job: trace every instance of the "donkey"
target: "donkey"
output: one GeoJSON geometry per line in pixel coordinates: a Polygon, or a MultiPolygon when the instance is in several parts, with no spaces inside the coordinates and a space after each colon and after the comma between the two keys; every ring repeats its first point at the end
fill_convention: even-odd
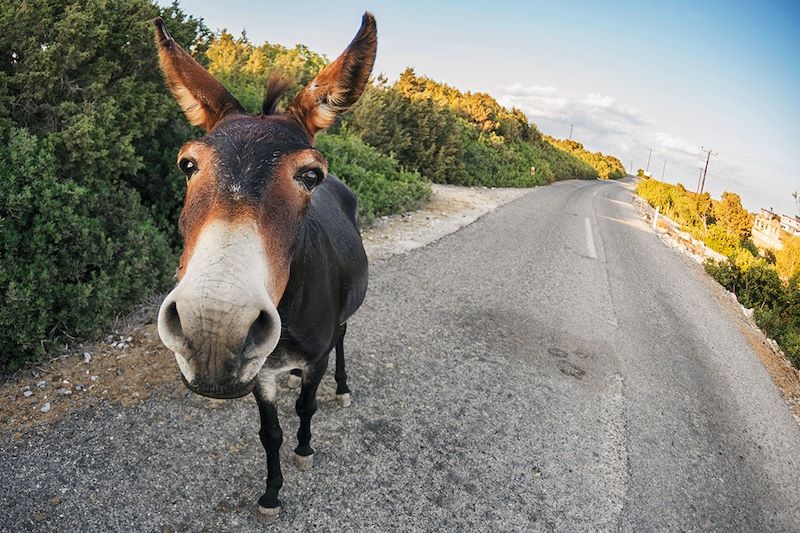
{"type": "Polygon", "coordinates": [[[335,346],[337,398],[343,407],[349,404],[343,345],[347,321],[363,302],[367,288],[367,260],[360,235],[356,195],[328,171],[326,159],[314,147],[315,134],[327,128],[360,97],[371,73],[378,45],[375,17],[365,12],[360,29],[345,51],[301,91],[283,114],[275,113],[276,103],[289,84],[278,77],[270,77],[261,115],[249,115],[228,91],[172,39],[161,17],[154,20],[156,45],[166,83],[191,124],[205,128],[207,135],[184,144],[178,155],[178,166],[187,179],[187,192],[179,224],[184,247],[178,268],[178,284],[160,305],[157,330],[163,343],[174,353],[185,385],[192,391],[208,397],[230,399],[254,393],[259,409],[261,428],[259,434],[267,456],[266,492],[258,499],[258,511],[269,521],[280,511],[279,491],[283,483],[279,455],[283,439],[276,406],[276,375],[289,370],[303,378],[295,409],[300,419],[294,463],[302,471],[313,465],[310,424],[317,407],[316,392],[328,365],[329,354],[335,346]]]}

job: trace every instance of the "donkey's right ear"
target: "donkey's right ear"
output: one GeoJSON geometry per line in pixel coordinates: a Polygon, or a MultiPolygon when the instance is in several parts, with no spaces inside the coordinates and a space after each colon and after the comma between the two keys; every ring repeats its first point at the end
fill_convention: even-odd
{"type": "Polygon", "coordinates": [[[170,35],[162,18],[158,17],[152,20],[156,30],[155,41],[159,56],[160,64],[168,86],[191,124],[203,127],[207,131],[211,131],[217,122],[228,114],[245,114],[244,110],[237,100],[221,84],[187,53],[179,45],[170,35]]]}

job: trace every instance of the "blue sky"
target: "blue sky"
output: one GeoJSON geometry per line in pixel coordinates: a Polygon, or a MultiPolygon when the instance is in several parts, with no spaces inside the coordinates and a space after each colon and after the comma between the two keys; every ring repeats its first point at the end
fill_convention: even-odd
{"type": "Polygon", "coordinates": [[[645,167],[649,148],[654,148],[649,170],[659,179],[666,159],[666,181],[681,182],[693,191],[704,156],[700,150],[702,144],[720,153],[711,160],[706,188],[718,197],[724,189],[739,193],[750,210],[771,206],[781,213],[796,213],[792,192],[800,188],[800,20],[800,2],[642,2],[632,3],[586,2],[435,2],[299,1],[287,3],[199,0],[182,0],[183,9],[204,19],[209,27],[239,33],[244,28],[252,42],[303,43],[333,59],[354,35],[365,8],[376,14],[379,30],[379,49],[376,70],[393,79],[406,67],[464,90],[486,91],[505,104],[520,107],[543,132],[565,138],[574,124],[573,137],[588,147],[617,155],[626,166],[645,167]]]}

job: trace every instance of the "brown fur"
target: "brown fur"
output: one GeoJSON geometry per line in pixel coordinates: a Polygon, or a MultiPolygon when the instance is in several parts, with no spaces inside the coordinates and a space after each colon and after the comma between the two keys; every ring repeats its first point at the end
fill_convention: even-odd
{"type": "Polygon", "coordinates": [[[282,96],[290,89],[293,84],[292,81],[284,77],[279,72],[273,72],[269,77],[266,83],[265,97],[262,106],[262,114],[267,115],[276,115],[277,105],[282,96]]]}
{"type": "MultiPolygon", "coordinates": [[[[202,126],[208,131],[229,120],[284,120],[296,127],[300,126],[312,140],[317,132],[330,126],[337,115],[353,105],[364,90],[373,65],[376,51],[377,33],[374,17],[366,12],[358,33],[342,55],[324,69],[295,99],[283,117],[242,117],[244,111],[232,95],[170,37],[162,20],[155,19],[157,45],[162,68],[168,85],[192,124],[202,126]]],[[[327,171],[327,164],[319,153],[312,149],[281,154],[278,164],[257,205],[242,201],[236,201],[220,193],[216,169],[219,163],[215,149],[202,141],[191,141],[182,148],[179,158],[191,157],[199,168],[189,181],[179,225],[184,245],[177,276],[182,278],[203,230],[211,221],[222,220],[231,224],[255,222],[261,235],[265,253],[269,259],[271,280],[267,289],[274,302],[280,301],[289,279],[290,248],[311,196],[294,178],[298,170],[312,162],[327,171]]],[[[263,109],[264,115],[274,115],[278,100],[292,84],[277,73],[269,78],[263,109]]]]}
{"type": "Polygon", "coordinates": [[[290,105],[287,111],[303,126],[312,138],[320,131],[330,127],[337,116],[351,107],[363,93],[374,63],[377,47],[377,29],[375,20],[372,14],[365,12],[360,29],[350,44],[338,58],[323,69],[313,81],[306,86],[290,105]]]}
{"type": "Polygon", "coordinates": [[[187,143],[180,153],[180,157],[191,157],[197,162],[198,170],[189,181],[180,222],[180,230],[185,244],[178,271],[178,280],[182,278],[194,252],[195,246],[205,226],[214,221],[221,220],[231,224],[251,222],[256,223],[262,239],[266,256],[270,258],[272,279],[267,289],[273,301],[280,301],[288,281],[291,243],[295,232],[310,199],[310,194],[299,186],[293,179],[298,170],[313,161],[326,169],[326,163],[315,150],[303,150],[283,155],[258,206],[242,202],[234,202],[220,194],[213,170],[216,164],[216,155],[214,149],[200,142],[187,143]]]}
{"type": "Polygon", "coordinates": [[[212,76],[174,41],[168,32],[162,19],[158,17],[153,22],[156,28],[155,41],[159,56],[161,67],[169,87],[191,124],[202,127],[210,132],[216,123],[225,116],[232,114],[243,114],[244,110],[237,100],[212,76]]]}
{"type": "Polygon", "coordinates": [[[179,222],[179,230],[184,242],[184,249],[180,261],[178,271],[178,280],[182,278],[187,264],[193,253],[198,238],[204,226],[214,215],[217,185],[213,170],[216,163],[216,155],[213,149],[199,142],[191,142],[184,146],[179,154],[179,160],[184,157],[190,156],[196,161],[199,169],[188,183],[184,205],[179,222]]]}

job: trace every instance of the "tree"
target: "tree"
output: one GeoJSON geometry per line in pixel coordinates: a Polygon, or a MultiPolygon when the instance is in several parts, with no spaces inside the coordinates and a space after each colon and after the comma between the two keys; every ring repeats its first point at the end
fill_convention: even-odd
{"type": "Polygon", "coordinates": [[[224,30],[209,42],[206,53],[208,60],[207,69],[234,94],[242,105],[250,112],[257,113],[261,111],[266,80],[274,71],[293,82],[293,86],[287,91],[284,100],[292,99],[328,62],[325,56],[312,51],[305,46],[299,44],[290,49],[281,45],[267,43],[257,46],[252,44],[244,33],[238,38],[224,30]]]}
{"type": "Polygon", "coordinates": [[[782,278],[787,279],[800,274],[800,237],[784,234],[782,240],[783,248],[775,253],[775,265],[778,272],[782,278]]]}
{"type": "Polygon", "coordinates": [[[724,192],[721,197],[721,201],[717,202],[714,207],[714,215],[718,225],[720,225],[728,232],[740,243],[750,235],[752,227],[752,217],[750,213],[742,207],[740,196],[736,193],[724,192]]]}

